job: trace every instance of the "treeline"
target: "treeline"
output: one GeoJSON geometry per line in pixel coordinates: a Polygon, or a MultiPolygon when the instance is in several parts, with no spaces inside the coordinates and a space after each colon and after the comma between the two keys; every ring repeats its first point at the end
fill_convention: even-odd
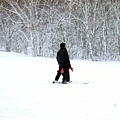
{"type": "Polygon", "coordinates": [[[58,50],[60,42],[65,42],[71,59],[77,58],[78,59],[88,59],[100,61],[105,60],[120,60],[120,0],[0,0],[0,50],[4,50],[9,52],[12,51],[20,53],[31,54],[34,56],[55,57],[58,50]]]}

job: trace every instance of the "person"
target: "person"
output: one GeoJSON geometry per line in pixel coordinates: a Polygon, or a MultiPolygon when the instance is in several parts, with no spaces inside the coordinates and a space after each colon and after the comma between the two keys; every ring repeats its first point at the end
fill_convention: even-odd
{"type": "Polygon", "coordinates": [[[64,84],[70,83],[70,77],[69,70],[70,68],[73,72],[73,68],[71,66],[68,53],[66,48],[66,44],[65,43],[61,43],[60,45],[60,49],[57,53],[57,57],[56,57],[59,67],[59,71],[58,69],[57,74],[54,81],[53,82],[53,83],[57,83],[59,79],[59,78],[62,74],[63,77],[62,82],[64,84]]]}

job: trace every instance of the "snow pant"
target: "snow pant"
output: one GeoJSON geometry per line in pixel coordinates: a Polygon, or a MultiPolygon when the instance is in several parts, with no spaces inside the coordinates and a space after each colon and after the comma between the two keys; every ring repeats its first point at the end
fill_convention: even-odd
{"type": "Polygon", "coordinates": [[[64,69],[64,73],[63,74],[61,73],[61,69],[60,67],[58,71],[57,72],[57,76],[56,74],[55,80],[58,81],[60,76],[61,76],[62,74],[63,77],[62,82],[70,82],[70,78],[69,69],[64,69]]]}

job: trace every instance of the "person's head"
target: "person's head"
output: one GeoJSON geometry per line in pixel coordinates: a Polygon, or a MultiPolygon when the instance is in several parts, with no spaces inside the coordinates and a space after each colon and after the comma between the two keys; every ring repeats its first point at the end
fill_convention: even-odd
{"type": "Polygon", "coordinates": [[[61,43],[60,46],[60,48],[65,48],[66,44],[65,46],[65,43],[61,43]]]}

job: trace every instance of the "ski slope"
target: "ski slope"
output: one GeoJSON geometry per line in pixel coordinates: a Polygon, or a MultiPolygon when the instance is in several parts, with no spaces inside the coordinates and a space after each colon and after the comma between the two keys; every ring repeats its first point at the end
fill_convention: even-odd
{"type": "MultiPolygon", "coordinates": [[[[120,62],[94,62],[88,61],[72,60],[71,63],[74,70],[73,72],[70,71],[71,80],[76,82],[76,84],[73,83],[69,84],[52,84],[53,79],[54,80],[58,67],[56,59],[49,58],[33,57],[16,53],[12,53],[0,52],[0,120],[120,120],[120,62]],[[84,84],[82,83],[90,81],[90,84],[84,84]]],[[[62,78],[61,76],[60,82],[62,78]]]]}

